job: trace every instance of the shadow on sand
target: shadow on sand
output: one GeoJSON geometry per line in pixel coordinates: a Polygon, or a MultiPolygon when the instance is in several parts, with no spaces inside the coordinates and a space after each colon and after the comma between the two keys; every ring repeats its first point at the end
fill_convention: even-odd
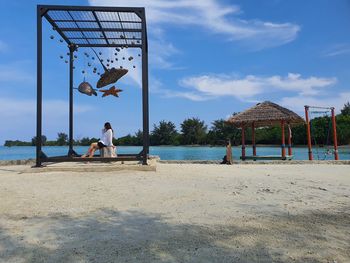
{"type": "Polygon", "coordinates": [[[313,213],[291,216],[285,215],[256,218],[246,218],[235,220],[224,225],[173,224],[166,218],[159,215],[149,215],[137,211],[121,212],[103,209],[85,216],[73,217],[57,214],[46,217],[35,217],[31,218],[21,217],[0,217],[0,222],[5,222],[0,229],[0,262],[153,262],[332,262],[336,259],[339,263],[350,256],[350,232],[349,228],[350,214],[346,213],[329,214],[325,213],[313,213]]]}

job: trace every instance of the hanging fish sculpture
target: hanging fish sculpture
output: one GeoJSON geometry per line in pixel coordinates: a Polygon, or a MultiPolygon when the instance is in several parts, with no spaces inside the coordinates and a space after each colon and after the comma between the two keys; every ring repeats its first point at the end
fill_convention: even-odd
{"type": "MultiPolygon", "coordinates": [[[[113,83],[117,82],[120,78],[126,74],[127,74],[128,70],[126,69],[117,69],[113,67],[114,68],[108,69],[103,63],[103,59],[101,59],[95,50],[91,47],[92,50],[95,54],[97,58],[102,66],[104,70],[104,72],[105,73],[101,74],[100,78],[97,83],[96,87],[99,88],[101,88],[113,83]]],[[[99,52],[100,55],[102,55],[102,52],[99,52]]],[[[110,61],[108,58],[107,62],[110,61]]]]}
{"type": "Polygon", "coordinates": [[[123,68],[119,69],[114,68],[108,69],[105,67],[104,66],[105,71],[101,76],[97,83],[96,87],[99,88],[101,88],[113,83],[117,82],[118,80],[126,74],[127,74],[128,70],[123,68]]]}
{"type": "Polygon", "coordinates": [[[103,93],[102,97],[106,97],[107,96],[112,95],[116,97],[119,97],[119,93],[123,91],[120,89],[118,89],[114,86],[113,85],[110,89],[106,90],[99,90],[100,92],[104,92],[103,93]]]}
{"type": "Polygon", "coordinates": [[[97,93],[96,92],[89,83],[84,81],[84,82],[81,83],[78,88],[78,91],[89,96],[95,95],[96,97],[97,95],[97,93]]]}

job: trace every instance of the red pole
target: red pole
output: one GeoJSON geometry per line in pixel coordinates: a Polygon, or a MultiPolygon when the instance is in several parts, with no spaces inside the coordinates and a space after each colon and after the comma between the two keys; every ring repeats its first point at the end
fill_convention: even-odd
{"type": "Polygon", "coordinates": [[[331,109],[332,121],[333,133],[334,149],[334,156],[335,160],[339,160],[338,152],[337,137],[336,127],[335,110],[333,106],[331,109]]]}
{"type": "Polygon", "coordinates": [[[244,162],[246,154],[245,153],[245,128],[242,124],[242,159],[244,162]]]}
{"type": "Polygon", "coordinates": [[[253,156],[256,156],[256,151],[255,136],[255,124],[253,121],[252,126],[252,142],[253,152],[253,156]]]}
{"type": "Polygon", "coordinates": [[[288,155],[291,156],[292,156],[292,135],[290,125],[288,125],[288,155]]]}
{"type": "Polygon", "coordinates": [[[282,139],[281,143],[282,142],[281,146],[282,152],[282,159],[285,159],[286,155],[285,142],[285,125],[284,127],[285,122],[283,119],[281,122],[282,135],[282,139]]]}
{"type": "Polygon", "coordinates": [[[309,113],[308,115],[309,110],[309,106],[305,106],[305,115],[307,131],[307,135],[308,149],[308,154],[309,160],[313,160],[312,150],[311,137],[310,123],[309,118],[309,113]]]}

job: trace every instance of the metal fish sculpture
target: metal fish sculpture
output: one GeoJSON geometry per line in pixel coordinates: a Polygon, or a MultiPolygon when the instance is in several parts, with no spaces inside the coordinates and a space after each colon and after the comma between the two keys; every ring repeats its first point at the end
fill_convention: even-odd
{"type": "MultiPolygon", "coordinates": [[[[95,54],[97,58],[100,62],[104,70],[104,72],[100,77],[100,78],[97,83],[96,87],[99,88],[101,88],[113,83],[117,82],[121,77],[125,75],[128,71],[127,69],[118,69],[114,68],[108,69],[103,63],[103,59],[101,59],[95,50],[91,47],[92,50],[95,54]]],[[[107,59],[107,62],[111,61],[109,60],[111,59],[107,59]]],[[[102,53],[103,52],[99,52],[100,56],[102,53]]]]}
{"type": "Polygon", "coordinates": [[[108,69],[104,67],[105,71],[101,76],[97,83],[96,87],[99,88],[101,88],[113,83],[117,82],[118,80],[126,74],[128,73],[128,70],[126,69],[118,69],[114,68],[108,69]]]}
{"type": "Polygon", "coordinates": [[[102,97],[105,97],[111,95],[117,97],[119,97],[119,93],[123,91],[124,90],[118,89],[114,86],[113,85],[110,89],[106,90],[99,90],[100,92],[104,92],[103,93],[102,97]]]}
{"type": "Polygon", "coordinates": [[[84,81],[84,82],[81,83],[78,88],[78,91],[89,96],[95,95],[96,97],[97,95],[97,93],[96,92],[89,83],[84,81]]]}

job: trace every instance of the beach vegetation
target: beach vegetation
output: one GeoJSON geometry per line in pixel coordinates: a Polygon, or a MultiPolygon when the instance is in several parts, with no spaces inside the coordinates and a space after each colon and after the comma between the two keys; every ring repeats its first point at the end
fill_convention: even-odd
{"type": "Polygon", "coordinates": [[[211,145],[224,145],[227,140],[231,140],[231,144],[235,145],[239,143],[240,135],[240,130],[232,125],[228,123],[223,119],[219,119],[212,122],[212,126],[207,135],[207,143],[211,145]]]}
{"type": "Polygon", "coordinates": [[[343,109],[342,107],[341,114],[344,115],[350,115],[350,102],[346,102],[348,103],[345,103],[343,109]]]}
{"type": "Polygon", "coordinates": [[[340,145],[350,145],[350,114],[345,115],[341,114],[336,117],[337,129],[337,138],[340,145]]]}
{"type": "MultiPolygon", "coordinates": [[[[175,124],[171,121],[162,120],[158,124],[154,124],[150,136],[150,145],[220,145],[224,145],[225,141],[231,140],[232,145],[241,145],[241,130],[228,123],[223,119],[214,120],[209,129],[205,122],[197,118],[187,118],[180,125],[180,130],[177,129],[175,124]]],[[[331,121],[329,116],[320,116],[311,120],[312,143],[323,146],[333,144],[333,131],[331,121]]],[[[338,145],[350,145],[350,124],[349,103],[346,103],[340,114],[336,115],[338,145]]],[[[267,145],[279,145],[281,142],[281,128],[278,126],[262,127],[256,128],[256,143],[267,145]]],[[[139,130],[134,134],[129,134],[112,140],[115,145],[128,146],[141,146],[143,143],[143,132],[139,130]]],[[[291,127],[292,133],[292,140],[294,145],[306,145],[306,129],[305,124],[300,124],[291,127]]],[[[48,140],[44,134],[42,140],[44,146],[60,146],[68,144],[68,135],[60,131],[57,135],[56,140],[48,140]]],[[[6,140],[4,146],[32,146],[36,144],[36,137],[34,136],[30,142],[15,140],[6,140]]],[[[74,145],[88,146],[93,142],[98,142],[98,138],[83,137],[83,138],[74,140],[74,145]]],[[[246,129],[246,144],[251,144],[251,128],[246,129]]]]}
{"type": "Polygon", "coordinates": [[[60,146],[67,145],[68,143],[68,135],[66,133],[60,132],[57,135],[57,145],[60,146]]]}
{"type": "Polygon", "coordinates": [[[31,146],[31,142],[29,142],[18,140],[6,140],[4,144],[4,146],[8,147],[19,146],[31,146]]]}
{"type": "MultiPolygon", "coordinates": [[[[44,135],[41,136],[42,145],[46,145],[47,139],[48,138],[44,135]]],[[[34,136],[31,141],[31,145],[34,146],[36,145],[37,138],[38,137],[34,136]]]]}
{"type": "Polygon", "coordinates": [[[175,124],[173,122],[169,121],[161,120],[158,125],[154,124],[153,129],[151,132],[150,140],[152,145],[175,145],[177,144],[176,140],[178,139],[177,135],[178,135],[175,124]]]}
{"type": "Polygon", "coordinates": [[[198,118],[188,118],[190,119],[185,119],[181,124],[181,144],[188,145],[193,145],[208,144],[206,143],[207,131],[207,126],[206,126],[204,121],[203,121],[198,118]]]}

